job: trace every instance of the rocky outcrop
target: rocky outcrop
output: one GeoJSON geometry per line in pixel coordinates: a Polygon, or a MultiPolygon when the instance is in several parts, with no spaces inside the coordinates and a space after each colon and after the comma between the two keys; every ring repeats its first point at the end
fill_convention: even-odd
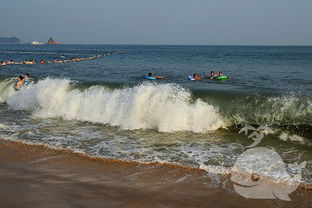
{"type": "Polygon", "coordinates": [[[20,44],[21,42],[22,41],[18,38],[16,37],[0,37],[0,44],[20,44]]]}

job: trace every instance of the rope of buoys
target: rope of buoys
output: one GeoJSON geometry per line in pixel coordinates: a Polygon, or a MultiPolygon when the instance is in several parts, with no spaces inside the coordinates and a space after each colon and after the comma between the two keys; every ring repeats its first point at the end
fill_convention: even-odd
{"type": "MultiPolygon", "coordinates": [[[[75,62],[91,60],[99,58],[116,54],[122,54],[127,52],[125,51],[113,51],[109,53],[103,54],[95,54],[97,55],[92,54],[88,54],[88,57],[80,57],[82,58],[76,57],[68,59],[67,58],[66,60],[64,55],[86,55],[84,54],[78,54],[60,53],[40,52],[20,52],[8,51],[8,53],[29,53],[42,54],[53,55],[57,54],[58,55],[62,55],[60,59],[46,60],[42,59],[39,61],[37,61],[33,59],[21,61],[12,61],[14,60],[6,61],[0,61],[0,66],[13,65],[30,65],[39,64],[60,63],[75,62]]],[[[7,52],[5,51],[0,51],[1,52],[7,52]]]]}

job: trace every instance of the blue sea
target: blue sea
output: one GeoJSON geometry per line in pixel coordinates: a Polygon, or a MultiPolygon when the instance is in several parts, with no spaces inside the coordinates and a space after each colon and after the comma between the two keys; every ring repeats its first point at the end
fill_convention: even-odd
{"type": "MultiPolygon", "coordinates": [[[[240,155],[254,143],[252,132],[260,134],[262,139],[252,147],[268,147],[277,152],[285,163],[287,171],[292,174],[288,164],[299,164],[306,161],[306,165],[302,170],[302,181],[312,184],[312,47],[294,46],[215,46],[97,45],[44,45],[40,46],[22,45],[0,45],[0,61],[8,61],[68,59],[76,57],[88,57],[100,54],[105,56],[96,59],[77,62],[0,66],[0,138],[20,141],[35,144],[44,144],[53,148],[68,149],[96,157],[109,158],[146,163],[151,162],[167,163],[198,168],[219,173],[233,166],[240,155]],[[188,76],[195,73],[206,76],[212,71],[220,71],[231,78],[227,80],[213,80],[189,81],[188,76]],[[16,92],[13,87],[16,82],[15,77],[28,72],[33,80],[29,85],[16,92]],[[161,80],[145,80],[144,78],[149,72],[166,77],[161,80]],[[245,133],[239,130],[249,126],[249,131],[245,133]]],[[[273,173],[267,169],[267,174],[273,173]]]]}

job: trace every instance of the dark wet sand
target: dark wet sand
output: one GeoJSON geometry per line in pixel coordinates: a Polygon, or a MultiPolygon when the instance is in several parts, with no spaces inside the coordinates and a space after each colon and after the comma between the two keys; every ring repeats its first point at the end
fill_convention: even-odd
{"type": "Polygon", "coordinates": [[[312,207],[312,190],[300,189],[290,195],[291,203],[278,200],[256,200],[244,198],[235,193],[229,180],[225,178],[217,184],[206,172],[202,170],[169,165],[151,164],[143,164],[104,159],[96,159],[67,151],[49,149],[43,146],[22,144],[22,143],[0,140],[0,207],[49,207],[53,208],[60,207],[78,208],[89,207],[251,207],[255,208],[272,207],[312,207]]]}

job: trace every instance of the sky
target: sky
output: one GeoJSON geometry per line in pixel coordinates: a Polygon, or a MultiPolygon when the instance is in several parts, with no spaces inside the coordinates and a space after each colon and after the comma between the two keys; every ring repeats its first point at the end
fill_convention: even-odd
{"type": "Polygon", "coordinates": [[[18,36],[23,42],[36,41],[46,42],[52,36],[55,40],[70,44],[149,44],[216,45],[312,45],[312,0],[20,0],[19,0],[0,0],[0,36],[18,36]]]}

